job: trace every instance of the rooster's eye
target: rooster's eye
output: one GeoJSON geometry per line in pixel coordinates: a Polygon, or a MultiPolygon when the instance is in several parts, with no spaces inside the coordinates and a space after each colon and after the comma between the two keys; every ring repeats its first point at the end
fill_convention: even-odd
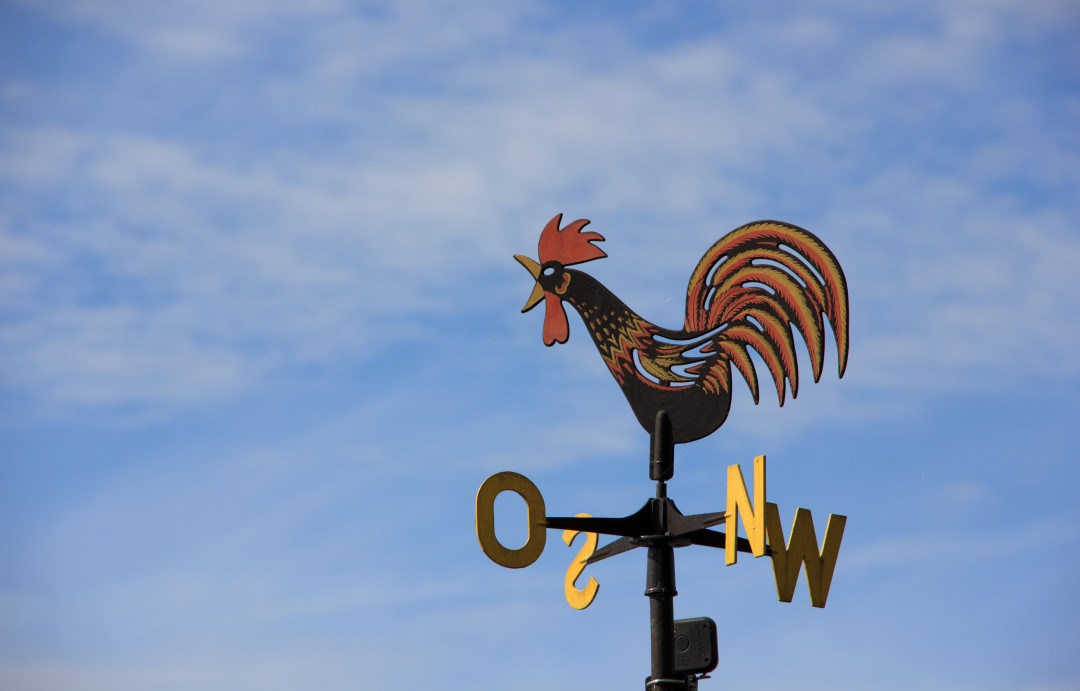
{"type": "Polygon", "coordinates": [[[550,277],[555,275],[556,271],[554,267],[549,266],[543,269],[542,274],[545,276],[550,277]]]}

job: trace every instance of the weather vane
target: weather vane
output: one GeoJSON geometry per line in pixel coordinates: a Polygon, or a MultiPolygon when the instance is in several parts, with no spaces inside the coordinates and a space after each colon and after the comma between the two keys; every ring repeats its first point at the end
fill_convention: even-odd
{"type": "Polygon", "coordinates": [[[482,484],[476,496],[476,529],[481,548],[496,564],[518,569],[532,564],[544,550],[547,529],[561,529],[567,546],[582,532],[587,541],[568,569],[564,586],[569,604],[582,610],[595,599],[599,584],[591,577],[583,589],[575,585],[587,565],[638,547],[648,548],[645,596],[650,597],[651,671],[645,686],[653,691],[696,689],[698,680],[718,665],[716,627],[708,617],[674,621],[673,598],[676,594],[673,549],[694,544],[725,549],[725,564],[736,564],[738,552],[771,557],[779,600],[790,603],[801,568],[805,568],[812,606],[824,608],[847,518],[830,514],[820,551],[810,511],[799,507],[786,542],[777,506],[766,501],[766,456],[754,458],[752,502],[739,464],[728,466],[726,508],[721,512],[684,516],[667,495],[666,483],[674,474],[674,444],[696,441],[716,431],[728,417],[732,395],[732,366],[747,383],[756,404],[760,397],[752,350],[766,364],[782,407],[787,389],[795,399],[799,388],[794,328],[805,343],[815,382],[823,371],[826,328],[836,341],[840,377],[844,374],[848,353],[848,298],[845,278],[836,257],[816,236],[797,226],[775,221],[751,222],[728,233],[706,252],[690,276],[683,329],[667,329],[645,321],[591,275],[569,267],[608,256],[594,243],[605,240],[599,233],[583,231],[589,220],[577,220],[561,228],[561,213],[547,223],[540,236],[537,260],[514,255],[536,281],[523,313],[544,302],[543,342],[549,346],[569,340],[566,304],[578,311],[607,367],[620,386],[639,423],[651,434],[649,478],[657,483],[655,496],[634,514],[621,518],[547,517],[541,493],[530,480],[514,472],[495,473],[482,484]],[[494,500],[504,490],[522,496],[528,511],[528,540],[520,549],[507,549],[494,536],[494,500]],[[598,550],[598,534],[618,537],[598,550]],[[738,537],[740,518],[747,537],[738,537]],[[709,529],[723,523],[724,532],[709,529]]]}

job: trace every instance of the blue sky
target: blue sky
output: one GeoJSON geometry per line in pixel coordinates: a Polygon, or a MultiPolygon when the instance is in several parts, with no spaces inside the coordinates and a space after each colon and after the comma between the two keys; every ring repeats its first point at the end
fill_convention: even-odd
{"type": "MultiPolygon", "coordinates": [[[[646,318],[671,328],[682,323],[686,282],[701,253],[728,230],[760,217],[808,227],[837,253],[851,291],[851,357],[843,380],[831,369],[782,408],[737,390],[730,419],[714,436],[679,448],[671,494],[686,514],[722,508],[726,465],[769,455],[769,496],[789,522],[797,506],[813,510],[820,535],[829,512],[849,517],[827,608],[813,609],[802,584],[791,604],[778,603],[766,558],[724,567],[722,553],[704,548],[678,550],[676,617],[710,616],[721,626],[723,666],[701,688],[1076,690],[1080,508],[1076,499],[1080,365],[1080,14],[1067,0],[765,3],[669,2],[438,2],[62,0],[0,3],[0,686],[15,690],[448,689],[640,688],[648,671],[648,614],[641,549],[589,567],[602,586],[595,604],[580,613],[565,604],[561,580],[574,554],[552,532],[541,560],[520,572],[499,568],[481,554],[473,529],[474,492],[490,473],[514,469],[538,484],[551,515],[629,515],[648,498],[647,440],[573,314],[569,344],[544,348],[539,311],[519,314],[533,283],[511,255],[534,255],[540,230],[555,213],[592,219],[610,258],[583,266],[646,318]]],[[[504,494],[499,535],[514,543],[518,508],[504,494]]]]}

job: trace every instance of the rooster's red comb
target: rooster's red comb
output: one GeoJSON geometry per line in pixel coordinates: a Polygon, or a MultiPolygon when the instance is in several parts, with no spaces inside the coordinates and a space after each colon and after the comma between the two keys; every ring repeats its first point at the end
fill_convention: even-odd
{"type": "Polygon", "coordinates": [[[553,217],[544,228],[540,237],[538,249],[540,264],[555,261],[567,266],[605,257],[606,252],[590,243],[605,240],[598,232],[580,232],[590,221],[583,219],[576,220],[560,230],[561,213],[553,217]]]}

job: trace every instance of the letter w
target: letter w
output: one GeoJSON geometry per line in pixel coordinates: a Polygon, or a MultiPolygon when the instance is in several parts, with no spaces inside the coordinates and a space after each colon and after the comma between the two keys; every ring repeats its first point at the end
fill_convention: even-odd
{"type": "Polygon", "coordinates": [[[804,563],[812,606],[821,608],[825,606],[846,522],[846,516],[830,514],[820,554],[811,511],[798,507],[786,546],[778,509],[774,503],[767,503],[765,513],[766,526],[778,596],[781,602],[791,602],[801,567],[804,563]]]}

